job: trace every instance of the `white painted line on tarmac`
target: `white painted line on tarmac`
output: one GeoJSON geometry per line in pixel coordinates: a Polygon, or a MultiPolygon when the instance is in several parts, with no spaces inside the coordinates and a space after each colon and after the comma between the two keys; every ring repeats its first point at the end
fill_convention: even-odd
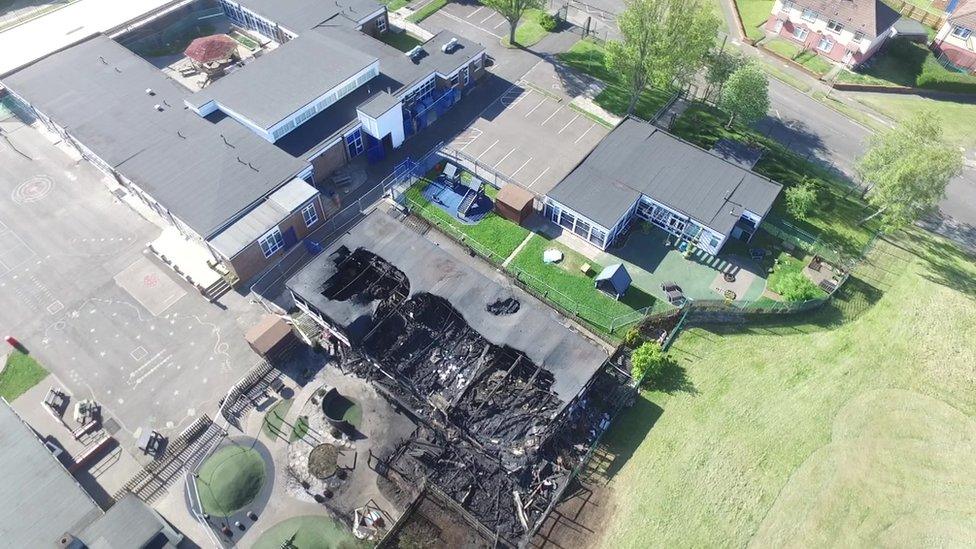
{"type": "Polygon", "coordinates": [[[545,124],[559,112],[563,107],[561,104],[557,109],[557,110],[552,113],[547,119],[543,121],[540,125],[544,125],[545,124]]]}
{"type": "Polygon", "coordinates": [[[483,24],[494,17],[494,13],[490,13],[489,15],[480,21],[480,24],[483,24]]]}
{"type": "Polygon", "coordinates": [[[545,103],[547,99],[544,96],[541,101],[531,110],[523,117],[527,118],[540,106],[544,103],[545,103]]]}
{"type": "Polygon", "coordinates": [[[576,116],[564,125],[557,133],[557,135],[562,133],[567,127],[577,120],[580,116],[580,114],[576,114],[576,116]]]}
{"type": "Polygon", "coordinates": [[[493,164],[493,169],[497,168],[499,165],[513,153],[518,149],[514,146],[507,154],[494,165],[493,164]]]}
{"type": "Polygon", "coordinates": [[[584,133],[577,138],[574,143],[578,143],[582,140],[584,136],[588,134],[589,131],[593,129],[593,128],[597,124],[593,123],[592,123],[590,127],[585,130],[584,133]]]}
{"type": "Polygon", "coordinates": [[[546,167],[546,169],[535,178],[528,186],[528,188],[530,188],[544,175],[549,171],[550,167],[546,167]]]}
{"type": "Polygon", "coordinates": [[[484,9],[484,6],[481,6],[476,9],[476,10],[469,14],[466,18],[470,18],[484,9]]]}
{"type": "Polygon", "coordinates": [[[507,23],[507,21],[503,19],[503,20],[493,27],[493,29],[496,29],[501,26],[507,23]]]}
{"type": "Polygon", "coordinates": [[[533,159],[533,157],[529,157],[529,159],[524,162],[516,171],[512,173],[511,178],[513,178],[514,179],[517,174],[533,159]]]}
{"type": "MultiPolygon", "coordinates": [[[[495,37],[495,38],[502,39],[503,37],[466,20],[458,17],[450,13],[440,9],[437,13],[442,14],[448,18],[456,21],[470,26],[482,32],[495,37]]],[[[497,68],[497,64],[493,69],[493,70],[497,68]]]]}
{"type": "Polygon", "coordinates": [[[480,160],[480,158],[494,147],[499,141],[497,138],[488,148],[476,157],[476,160],[480,160]]]}

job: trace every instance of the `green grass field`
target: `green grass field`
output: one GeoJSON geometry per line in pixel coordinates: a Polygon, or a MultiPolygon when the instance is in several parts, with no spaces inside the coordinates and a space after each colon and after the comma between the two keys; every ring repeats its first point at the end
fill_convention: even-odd
{"type": "Polygon", "coordinates": [[[896,121],[900,121],[920,111],[932,111],[942,120],[942,126],[946,140],[956,145],[971,149],[976,148],[976,131],[972,128],[976,127],[976,105],[972,104],[930,99],[913,96],[872,94],[858,96],[857,100],[863,104],[896,121]]]}
{"type": "Polygon", "coordinates": [[[0,374],[0,396],[9,402],[13,401],[21,395],[42,381],[50,373],[31,357],[18,351],[12,351],[7,357],[4,367],[0,374]]]}
{"type": "Polygon", "coordinates": [[[325,516],[310,516],[295,517],[285,520],[273,526],[263,533],[254,543],[254,549],[280,549],[289,539],[294,547],[305,549],[330,549],[368,547],[371,545],[357,539],[344,525],[325,516]]]}
{"type": "MultiPolygon", "coordinates": [[[[592,40],[585,39],[577,42],[568,51],[556,55],[562,62],[574,69],[603,81],[608,86],[593,99],[599,106],[614,114],[621,116],[625,114],[630,100],[630,93],[619,75],[612,72],[606,67],[605,60],[606,53],[604,47],[592,40]]],[[[670,95],[667,91],[654,88],[646,88],[640,97],[635,110],[637,116],[646,120],[652,118],[655,114],[667,101],[670,95]]]]}
{"type": "Polygon", "coordinates": [[[796,320],[764,325],[695,328],[681,335],[672,349],[683,383],[669,391],[647,391],[613,426],[605,444],[616,458],[607,465],[614,511],[603,540],[603,547],[790,547],[969,546],[976,537],[976,393],[973,389],[976,354],[976,262],[945,241],[920,233],[881,244],[841,292],[842,300],[796,320]]]}
{"type": "Polygon", "coordinates": [[[751,40],[759,40],[763,38],[765,34],[761,27],[764,25],[771,15],[774,0],[734,0],[747,35],[751,40]]]}
{"type": "Polygon", "coordinates": [[[227,446],[218,450],[204,461],[198,472],[198,477],[196,481],[201,505],[204,511],[214,516],[226,517],[241,509],[252,501],[259,493],[265,480],[265,462],[261,455],[255,450],[249,448],[236,446],[227,446]]]}

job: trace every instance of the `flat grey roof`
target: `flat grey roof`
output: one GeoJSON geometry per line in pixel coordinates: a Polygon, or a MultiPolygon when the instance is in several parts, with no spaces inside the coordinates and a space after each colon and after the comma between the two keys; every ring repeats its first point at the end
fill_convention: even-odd
{"type": "Polygon", "coordinates": [[[168,528],[159,515],[134,495],[130,493],[116,503],[100,518],[79,533],[77,537],[84,542],[88,549],[108,549],[144,547],[167,548],[176,547],[166,537],[163,531],[168,528]]]}
{"type": "Polygon", "coordinates": [[[555,378],[552,389],[565,404],[577,395],[607,358],[607,354],[595,343],[580,333],[565,326],[556,312],[542,305],[517,288],[491,280],[383,212],[375,210],[285,283],[289,289],[334,321],[346,326],[361,325],[364,318],[371,318],[374,304],[330,300],[322,295],[323,285],[336,271],[332,254],[344,246],[352,251],[362,248],[379,256],[403,272],[409,278],[410,294],[429,293],[445,298],[473,329],[495,345],[508,346],[524,353],[537,365],[551,371],[555,378]],[[486,305],[515,296],[521,302],[517,313],[506,315],[495,315],[486,311],[486,305]]]}
{"type": "Polygon", "coordinates": [[[186,99],[190,105],[199,108],[212,100],[245,117],[264,129],[270,128],[377,61],[376,57],[347,46],[327,33],[310,31],[299,36],[247,64],[242,68],[220,79],[186,99]]]}
{"type": "Polygon", "coordinates": [[[387,92],[383,91],[374,95],[364,103],[359,106],[358,110],[364,114],[374,119],[378,118],[396,106],[400,105],[401,100],[395,96],[387,92]]]}
{"type": "Polygon", "coordinates": [[[728,235],[745,208],[763,217],[767,214],[781,189],[780,185],[678,138],[648,123],[629,118],[621,122],[577,167],[549,192],[548,196],[607,228],[612,228],[642,194],[683,214],[714,231],[728,235]]]}
{"type": "Polygon", "coordinates": [[[209,241],[211,246],[227,258],[232,258],[249,245],[277,225],[288,215],[317,194],[317,190],[302,179],[296,178],[273,193],[263,202],[254,208],[214,237],[209,241]]]}
{"type": "Polygon", "coordinates": [[[241,0],[237,2],[252,11],[298,34],[305,30],[324,25],[355,27],[360,20],[380,9],[381,5],[373,0],[241,0]]]}
{"type": "Polygon", "coordinates": [[[0,538],[5,547],[55,547],[62,535],[79,531],[101,516],[102,511],[55,457],[42,443],[29,426],[19,417],[5,400],[0,399],[0,469],[4,474],[4,480],[0,484],[0,538]]]}
{"type": "Polygon", "coordinates": [[[182,221],[206,238],[305,168],[308,164],[287,154],[235,121],[221,116],[204,119],[187,110],[182,100],[190,93],[147,62],[106,36],[98,34],[1,78],[5,86],[63,127],[77,140],[145,191],[182,221]],[[147,95],[146,88],[152,89],[155,95],[147,95]],[[163,108],[161,113],[153,107],[158,104],[163,108]]]}

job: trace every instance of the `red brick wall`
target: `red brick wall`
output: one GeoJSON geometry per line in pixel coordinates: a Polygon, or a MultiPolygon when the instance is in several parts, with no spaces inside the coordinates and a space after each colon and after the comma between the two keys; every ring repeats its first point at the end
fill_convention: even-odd
{"type": "MultiPolygon", "coordinates": [[[[835,42],[830,52],[821,51],[818,46],[824,33],[814,31],[808,26],[803,23],[786,20],[783,25],[778,35],[782,38],[797,44],[835,62],[842,63],[847,49],[845,45],[839,42],[835,36],[827,35],[835,42]],[[802,43],[793,36],[793,33],[796,28],[805,28],[809,31],[806,39],[802,43]]],[[[775,27],[778,17],[774,15],[767,20],[765,26],[766,30],[771,33],[775,32],[775,27]]],[[[858,64],[868,56],[864,56],[856,49],[850,64],[858,64]]]]}

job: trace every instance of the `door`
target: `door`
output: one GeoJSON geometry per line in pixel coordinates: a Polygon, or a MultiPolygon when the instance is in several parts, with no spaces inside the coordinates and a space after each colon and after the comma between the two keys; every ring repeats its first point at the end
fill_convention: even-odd
{"type": "Polygon", "coordinates": [[[289,227],[289,229],[283,233],[283,241],[284,249],[287,250],[296,244],[298,240],[297,238],[296,231],[294,227],[289,227]]]}

